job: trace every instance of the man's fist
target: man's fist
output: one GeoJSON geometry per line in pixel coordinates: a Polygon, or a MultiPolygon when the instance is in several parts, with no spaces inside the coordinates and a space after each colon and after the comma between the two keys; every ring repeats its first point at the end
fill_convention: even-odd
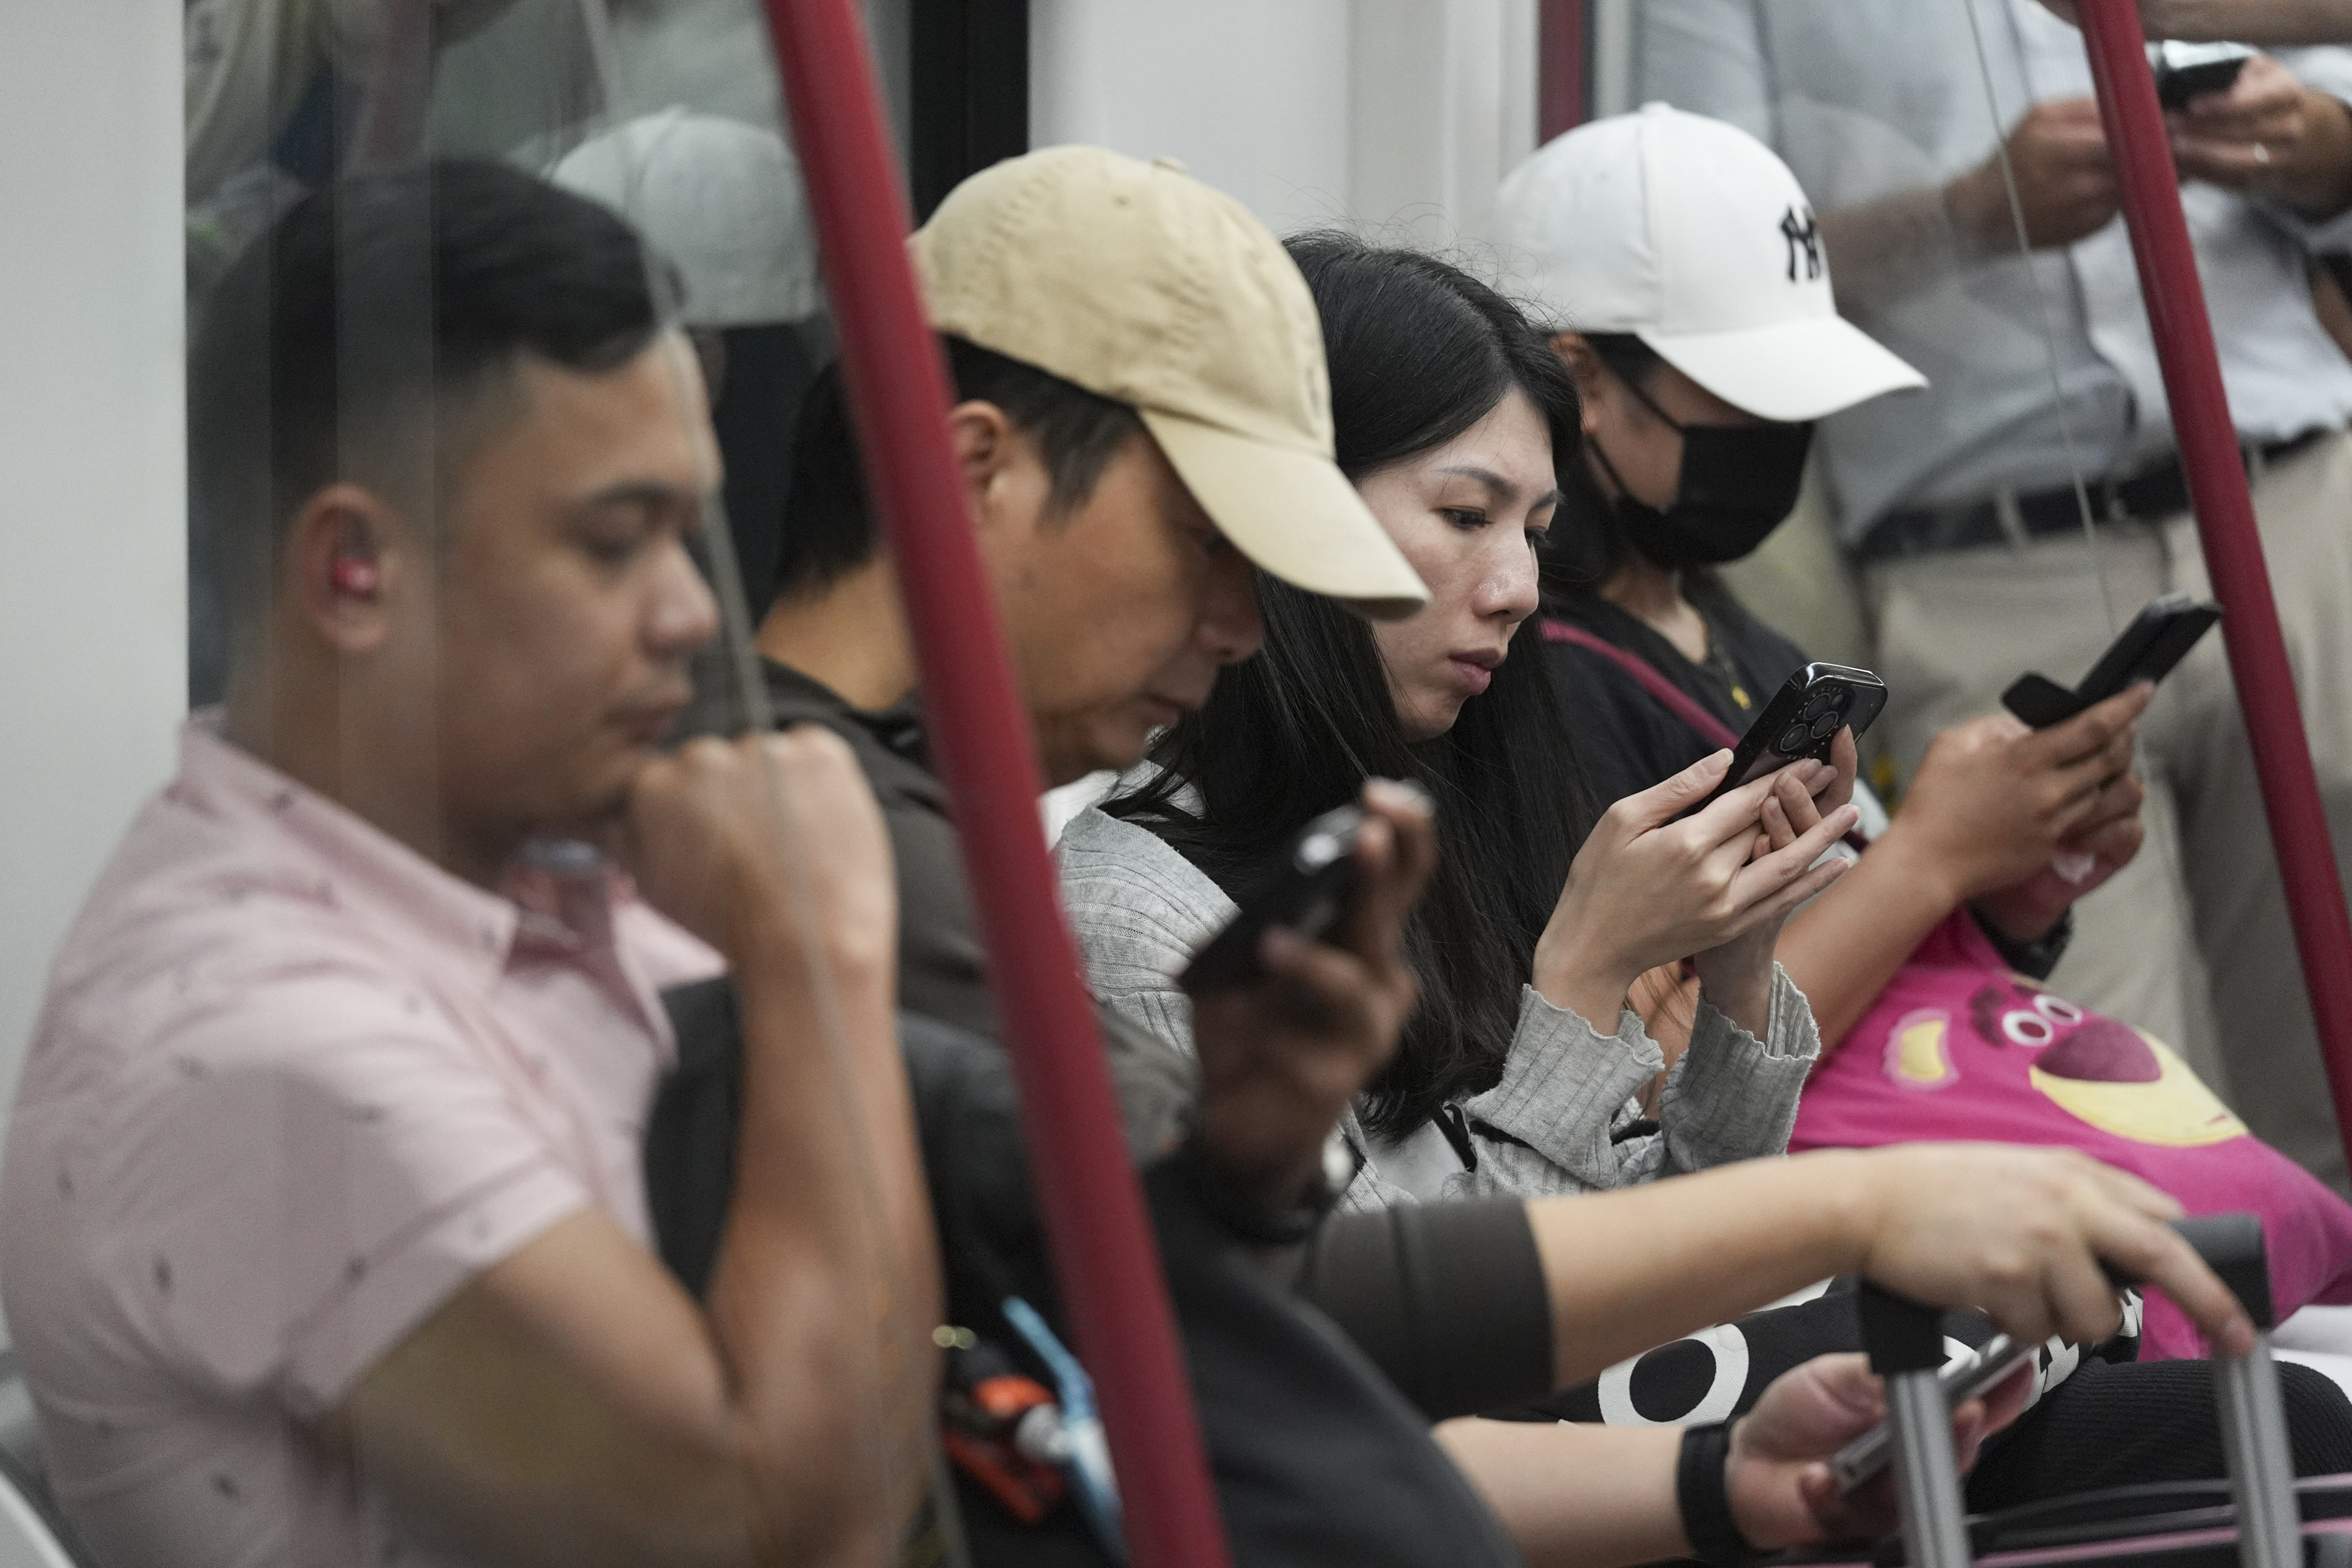
{"type": "Polygon", "coordinates": [[[834,963],[887,969],[896,943],[896,899],[888,842],[877,804],[847,744],[823,728],[803,726],[786,733],[727,742],[702,738],[644,768],[635,782],[618,853],[650,903],[717,947],[735,963],[820,951],[834,963]]]}

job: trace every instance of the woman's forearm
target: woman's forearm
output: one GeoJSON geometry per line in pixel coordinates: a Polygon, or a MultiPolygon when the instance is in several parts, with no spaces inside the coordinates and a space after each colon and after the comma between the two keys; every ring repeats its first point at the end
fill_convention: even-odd
{"type": "Polygon", "coordinates": [[[1788,922],[1779,939],[1775,957],[1811,1005],[1826,1055],[1837,1048],[1925,938],[1958,902],[1943,881],[1912,856],[1898,827],[1889,829],[1838,881],[1788,922]]]}
{"type": "Polygon", "coordinates": [[[1604,1427],[1562,1423],[1519,1423],[1465,1418],[1440,1425],[1434,1435],[1516,1540],[1531,1568],[1614,1568],[1686,1557],[1690,1551],[1680,1520],[1675,1486],[1682,1428],[1604,1427]]]}

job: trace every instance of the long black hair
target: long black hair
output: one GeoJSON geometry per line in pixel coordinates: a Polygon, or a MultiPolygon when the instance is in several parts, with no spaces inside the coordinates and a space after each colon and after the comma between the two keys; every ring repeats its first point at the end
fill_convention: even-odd
{"type": "MultiPolygon", "coordinates": [[[[1633,540],[1584,460],[1563,465],[1562,500],[1553,527],[1538,552],[1545,597],[1597,595],[1637,551],[1633,540]]],[[[1647,393],[1664,362],[1634,333],[1586,333],[1584,339],[1602,366],[1627,384],[1647,393]]]]}
{"type": "MultiPolygon", "coordinates": [[[[1591,465],[1580,457],[1575,462],[1561,461],[1561,503],[1538,552],[1542,596],[1549,605],[1599,597],[1627,563],[1641,554],[1639,544],[1592,474],[1591,465]]],[[[1629,332],[1584,333],[1585,341],[1603,367],[1628,385],[1645,394],[1652,390],[1665,362],[1637,335],[1629,332]]],[[[1734,596],[1713,566],[1687,566],[1681,569],[1683,596],[1707,616],[1734,596]]]]}
{"type": "MultiPolygon", "coordinates": [[[[1446,1103],[1492,1086],[1502,1072],[1535,949],[1591,816],[1532,616],[1518,630],[1487,691],[1468,700],[1447,734],[1419,743],[1407,742],[1369,626],[1335,602],[1260,576],[1264,652],[1222,674],[1207,704],[1160,737],[1150,756],[1161,770],[1150,784],[1105,807],[1154,830],[1241,902],[1275,874],[1288,841],[1310,817],[1356,796],[1369,774],[1416,780],[1435,798],[1441,858],[1433,880],[1406,934],[1422,994],[1396,1059],[1369,1089],[1363,1121],[1391,1138],[1413,1131],[1446,1103]]],[[[1352,480],[1441,447],[1482,419],[1514,388],[1524,393],[1546,419],[1559,475],[1580,467],[1580,405],[1571,376],[1517,307],[1454,266],[1422,253],[1371,246],[1342,233],[1312,233],[1286,241],[1321,313],[1340,468],[1352,480]]]]}

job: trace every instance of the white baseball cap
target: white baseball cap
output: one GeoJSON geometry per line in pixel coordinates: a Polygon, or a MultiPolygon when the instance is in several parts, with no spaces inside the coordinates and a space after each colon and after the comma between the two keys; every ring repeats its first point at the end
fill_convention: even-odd
{"type": "Polygon", "coordinates": [[[551,170],[552,183],[614,208],[678,268],[685,287],[679,319],[691,327],[724,328],[794,321],[814,314],[824,303],[814,237],[798,164],[782,137],[772,131],[675,107],[625,122],[582,143],[551,170]]]}
{"type": "Polygon", "coordinates": [[[1505,180],[1496,196],[1497,235],[1507,261],[1532,260],[1532,296],[1563,331],[1633,333],[1666,362],[1718,397],[1758,417],[1786,422],[1811,421],[1888,392],[1924,387],[1925,376],[1836,314],[1824,248],[1808,198],[1785,163],[1760,142],[1732,125],[1653,101],[1637,111],[1590,122],[1548,142],[1505,180]]]}

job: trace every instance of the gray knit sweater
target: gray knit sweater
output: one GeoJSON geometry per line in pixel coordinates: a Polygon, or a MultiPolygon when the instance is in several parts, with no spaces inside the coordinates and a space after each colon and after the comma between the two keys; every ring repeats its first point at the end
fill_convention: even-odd
{"type": "MultiPolygon", "coordinates": [[[[1642,1115],[1633,1096],[1664,1067],[1664,1054],[1632,1011],[1622,1013],[1611,1035],[1523,987],[1518,1022],[1500,1082],[1462,1103],[1476,1151],[1475,1169],[1446,1176],[1443,1196],[1536,1195],[1618,1187],[1784,1150],[1820,1040],[1807,1002],[1777,965],[1765,1039],[1759,1040],[1702,1000],[1690,1047],[1666,1080],[1656,1131],[1623,1131],[1642,1115]]],[[[1149,830],[1090,808],[1071,822],[1058,847],[1063,896],[1096,993],[1110,1007],[1188,1053],[1192,1049],[1188,1000],[1171,979],[1199,945],[1238,911],[1217,884],[1149,830]]],[[[1365,1163],[1342,1204],[1357,1210],[1412,1200],[1410,1193],[1381,1174],[1373,1145],[1351,1113],[1343,1131],[1365,1163]]]]}

